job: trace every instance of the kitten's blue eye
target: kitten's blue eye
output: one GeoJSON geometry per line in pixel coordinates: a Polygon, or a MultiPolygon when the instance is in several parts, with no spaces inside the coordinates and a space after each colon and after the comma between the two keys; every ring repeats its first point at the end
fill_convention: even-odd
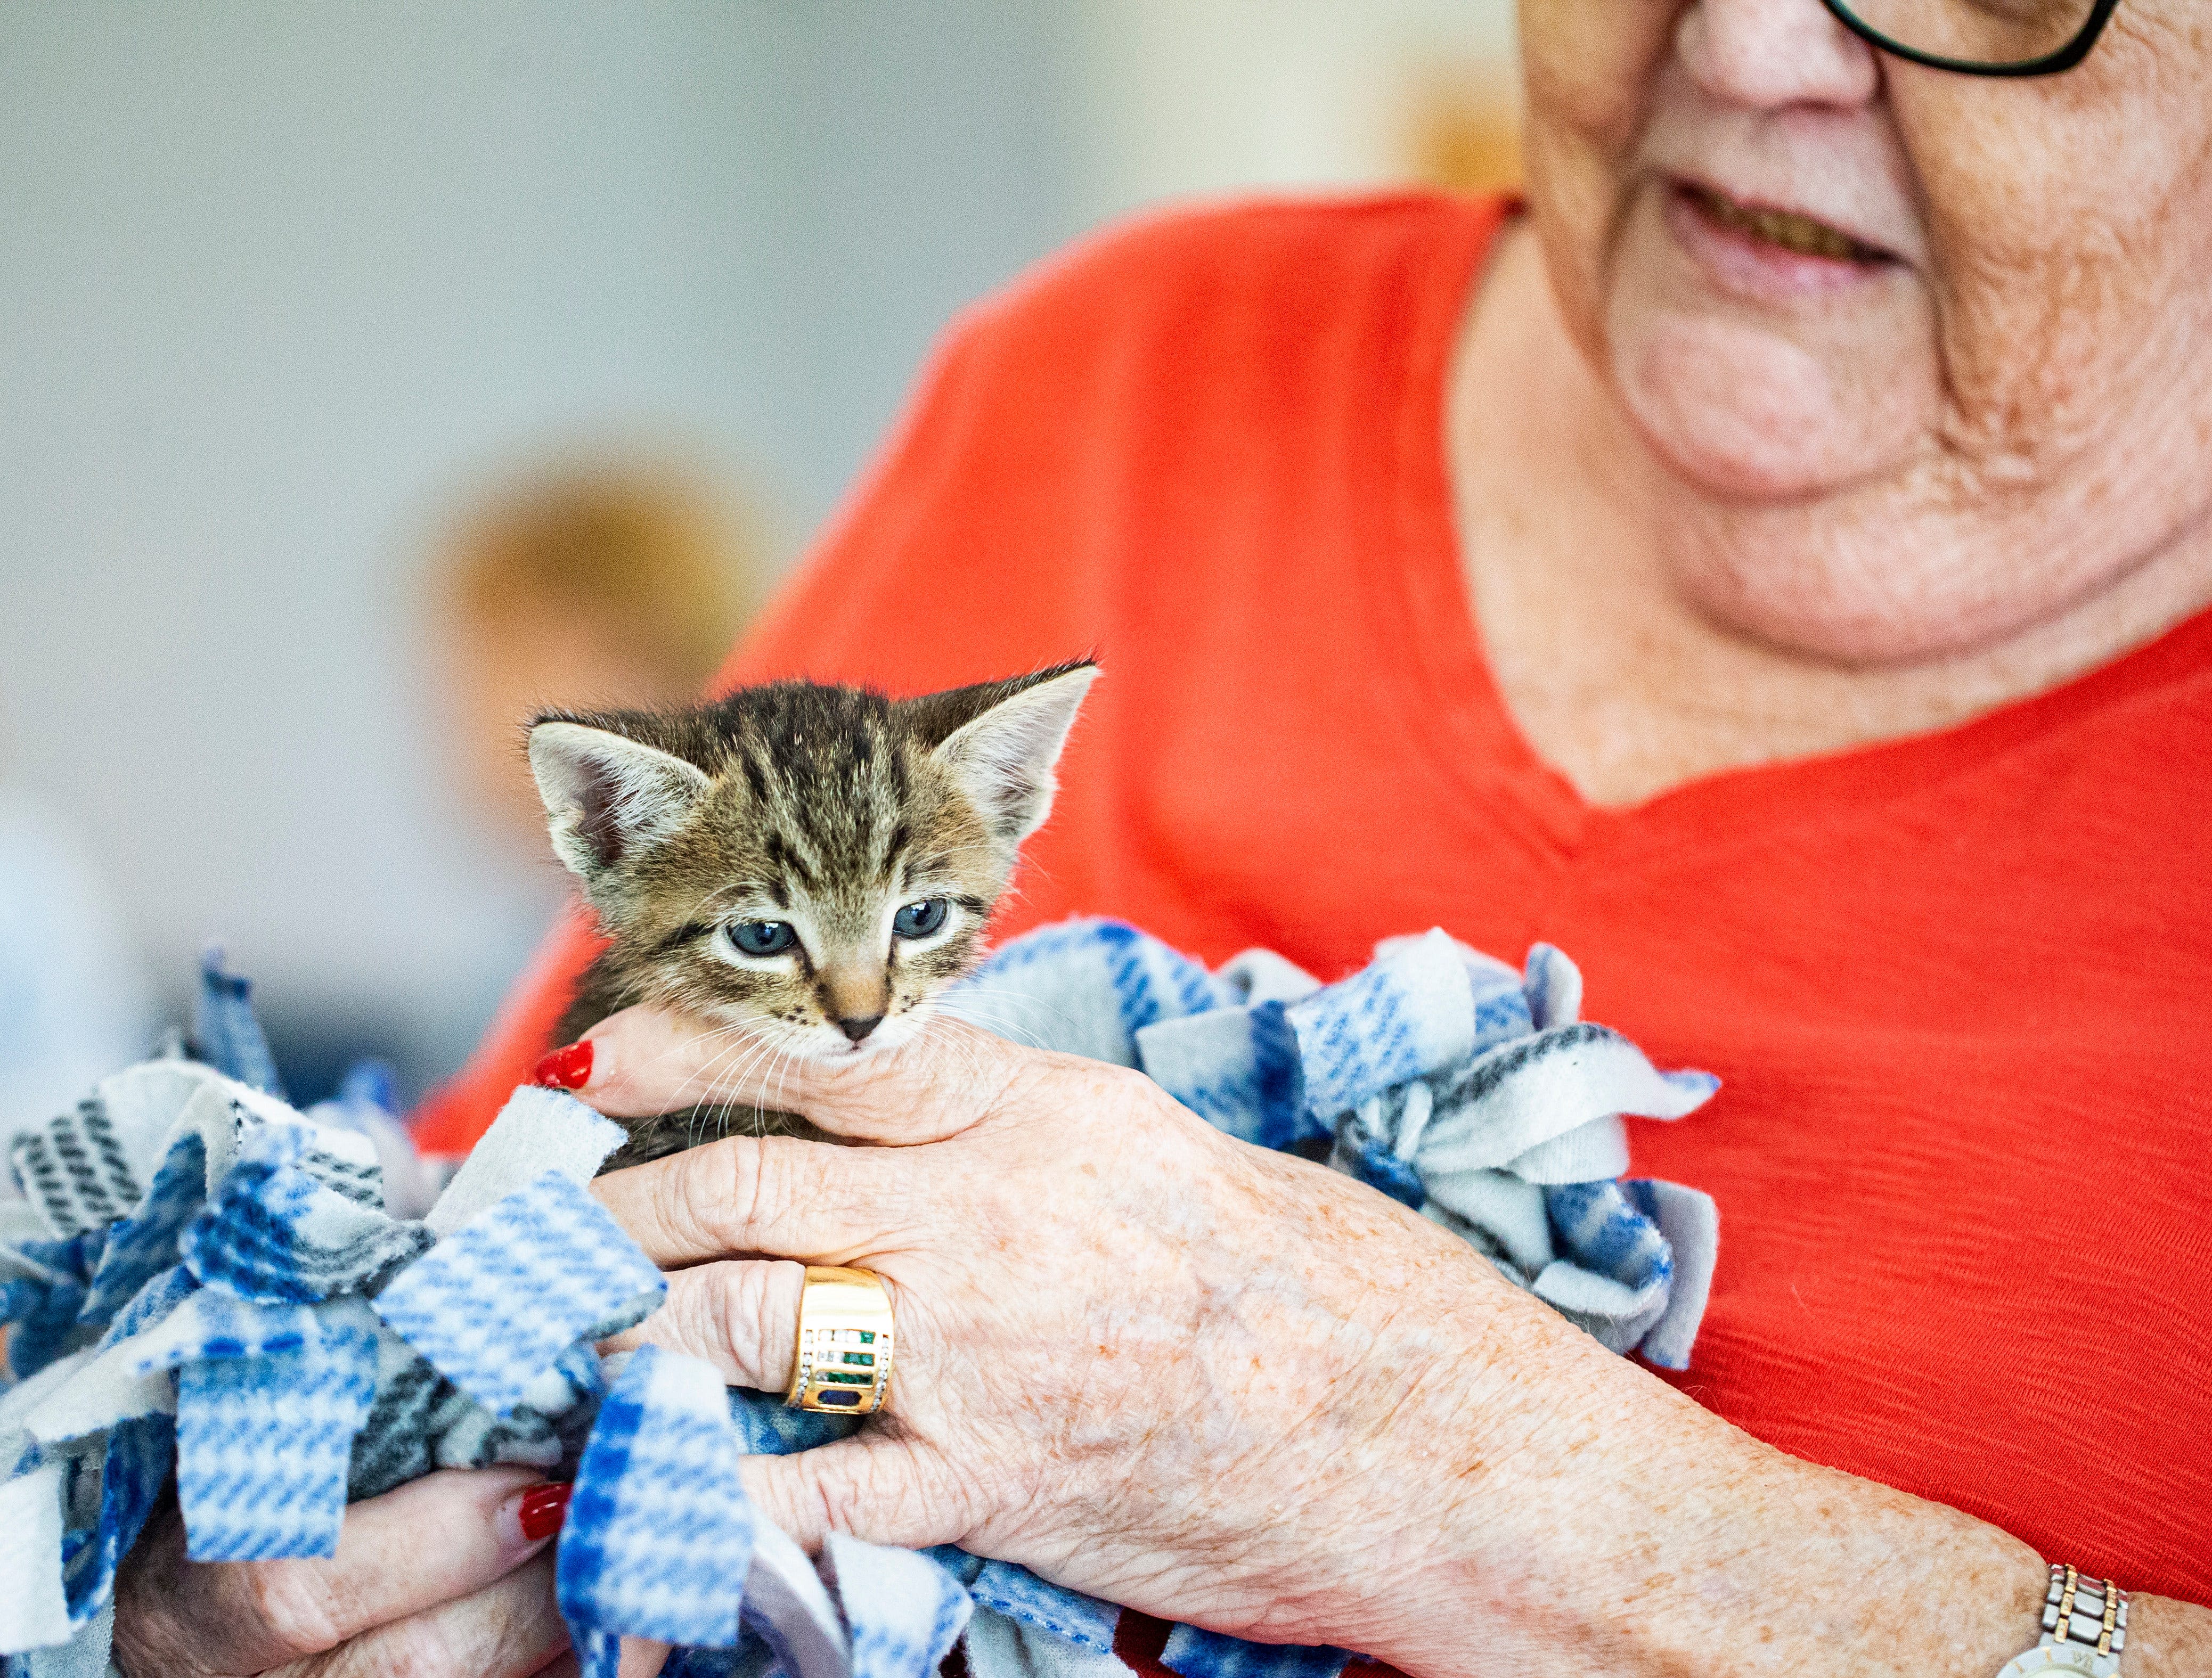
{"type": "Polygon", "coordinates": [[[796,930],[788,923],[776,921],[747,921],[730,924],[727,930],[731,942],[743,954],[753,957],[770,957],[788,951],[797,942],[796,930]]]}
{"type": "Polygon", "coordinates": [[[930,937],[942,927],[947,916],[948,906],[945,899],[933,898],[904,906],[896,915],[893,924],[894,933],[899,937],[912,939],[930,937]]]}

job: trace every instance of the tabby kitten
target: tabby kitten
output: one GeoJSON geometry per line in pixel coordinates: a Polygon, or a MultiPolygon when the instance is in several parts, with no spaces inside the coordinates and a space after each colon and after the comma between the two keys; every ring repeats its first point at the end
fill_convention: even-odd
{"type": "MultiPolygon", "coordinates": [[[[1055,789],[1054,764],[1097,667],[1087,661],[900,702],[856,689],[791,681],[740,690],[717,702],[676,712],[544,713],[529,726],[528,751],[558,856],[579,878],[610,944],[583,976],[555,1041],[571,1042],[598,1020],[633,1004],[652,1001],[707,1021],[724,1046],[714,1068],[726,1077],[780,1055],[834,1060],[897,1045],[918,1035],[938,994],[973,964],[981,931],[1011,875],[1020,842],[1046,818],[1055,789]]],[[[711,1072],[693,1109],[660,1117],[621,1121],[631,1134],[606,1169],[634,1164],[739,1131],[818,1135],[795,1116],[717,1106],[711,1072]]]]}

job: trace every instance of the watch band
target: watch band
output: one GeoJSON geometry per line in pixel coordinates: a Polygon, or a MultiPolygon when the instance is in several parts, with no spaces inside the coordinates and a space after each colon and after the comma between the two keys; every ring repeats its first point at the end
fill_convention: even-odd
{"type": "Polygon", "coordinates": [[[2114,1678],[2119,1669],[2128,1615],[2128,1595],[2108,1582],[2082,1575],[2071,1566],[2052,1564],[2042,1618],[2043,1633],[2037,1645],[2002,1667],[1996,1678],[2022,1678],[2039,1674],[2082,1674],[2095,1678],[2114,1678]]]}

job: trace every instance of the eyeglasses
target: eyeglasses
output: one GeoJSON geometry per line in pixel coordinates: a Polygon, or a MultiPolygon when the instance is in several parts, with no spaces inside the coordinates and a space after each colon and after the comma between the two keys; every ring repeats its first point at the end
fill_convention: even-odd
{"type": "Polygon", "coordinates": [[[1825,0],[1827,9],[1849,27],[1876,47],[1911,62],[1955,72],[1989,76],[2031,76],[2074,69],[2089,53],[2118,4],[2114,0],[1825,0]]]}

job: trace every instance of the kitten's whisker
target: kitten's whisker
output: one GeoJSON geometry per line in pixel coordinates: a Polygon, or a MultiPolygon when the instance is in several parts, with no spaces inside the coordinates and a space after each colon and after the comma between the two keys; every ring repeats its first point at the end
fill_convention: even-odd
{"type": "Polygon", "coordinates": [[[1078,1023],[1070,1012],[1030,994],[1006,988],[966,983],[946,990],[937,1000],[945,1015],[1040,1049],[1047,1046],[1037,1036],[1037,1028],[1023,1019],[1000,1017],[993,1012],[1000,1005],[1011,1005],[1010,1010],[1028,1010],[1045,1014],[1073,1032],[1078,1029],[1078,1023]]]}
{"type": "MultiPolygon", "coordinates": [[[[697,1104],[712,1104],[711,1093],[721,1082],[714,1074],[717,1068],[732,1057],[757,1049],[757,1041],[769,1036],[757,1022],[738,1022],[702,1036],[708,1042],[719,1038],[731,1038],[711,1058],[692,1072],[678,1089],[678,1096],[683,1096],[702,1078],[708,1079],[708,1093],[697,1104]]],[[[702,1040],[695,1037],[694,1044],[702,1040]]]]}

